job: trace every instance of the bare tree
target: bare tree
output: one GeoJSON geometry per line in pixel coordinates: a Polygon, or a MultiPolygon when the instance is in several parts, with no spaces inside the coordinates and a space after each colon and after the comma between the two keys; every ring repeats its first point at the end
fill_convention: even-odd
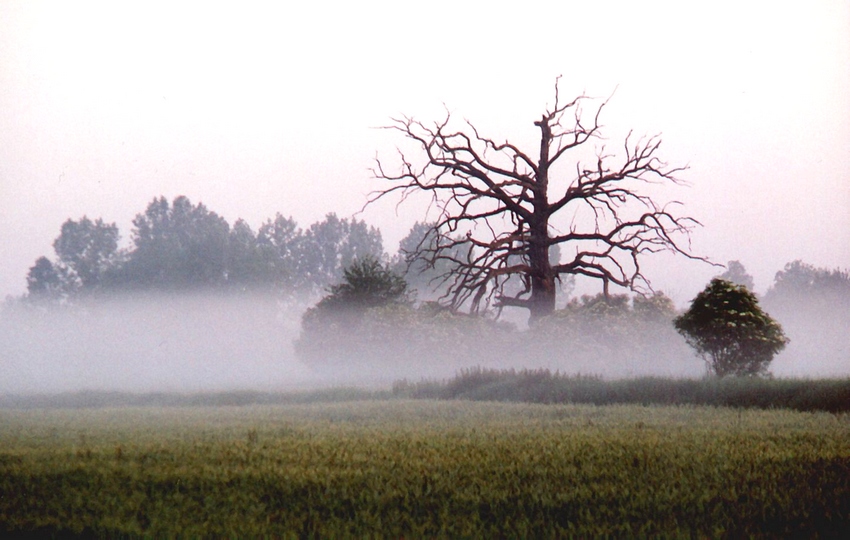
{"type": "Polygon", "coordinates": [[[469,121],[461,131],[454,128],[449,111],[441,122],[426,124],[409,117],[393,118],[388,128],[415,142],[422,162],[412,160],[400,150],[400,166],[393,171],[378,158],[372,174],[395,185],[372,194],[368,204],[398,192],[402,201],[416,192],[429,193],[439,214],[433,225],[433,240],[419,246],[417,256],[431,266],[448,260],[450,269],[441,276],[447,287],[444,298],[455,310],[466,304],[474,313],[484,306],[529,308],[532,320],[554,311],[558,278],[567,275],[583,275],[601,280],[606,294],[610,283],[643,293],[652,289],[641,268],[642,255],[666,250],[703,260],[688,253],[689,233],[698,221],[672,213],[667,205],[661,206],[639,189],[647,184],[682,183],[676,176],[684,167],[670,167],[655,156],[661,143],[659,136],[636,138],[629,132],[620,155],[607,152],[605,145],[593,145],[601,136],[600,115],[607,101],[586,112],[583,105],[593,102],[585,94],[565,103],[555,82],[555,103],[534,123],[541,135],[536,155],[524,151],[513,144],[482,136],[469,121]],[[509,295],[502,285],[514,275],[523,281],[519,291],[509,295]],[[549,251],[559,245],[562,260],[552,262],[549,251]]]}

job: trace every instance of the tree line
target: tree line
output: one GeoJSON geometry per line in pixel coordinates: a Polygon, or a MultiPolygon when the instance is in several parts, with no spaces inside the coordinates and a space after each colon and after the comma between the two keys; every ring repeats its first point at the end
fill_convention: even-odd
{"type": "Polygon", "coordinates": [[[496,365],[504,369],[520,358],[526,367],[539,368],[557,358],[583,373],[627,373],[642,361],[677,374],[687,356],[686,342],[705,362],[706,372],[718,376],[766,376],[772,359],[790,343],[783,326],[762,308],[763,301],[798,335],[819,336],[816,351],[803,347],[804,354],[814,360],[832,354],[834,336],[824,329],[850,323],[850,274],[842,270],[826,270],[796,260],[777,273],[774,284],[762,299],[750,290],[752,279],[739,261],[730,261],[725,272],[715,277],[693,300],[688,309],[681,313],[666,294],[634,295],[601,293],[574,298],[548,316],[537,318],[527,331],[520,331],[496,318],[458,312],[436,302],[415,302],[403,278],[375,260],[359,261],[343,272],[343,282],[329,289],[327,295],[304,314],[296,352],[306,363],[326,365],[335,369],[359,368],[352,358],[369,365],[406,366],[423,357],[443,365],[461,357],[467,365],[496,365]],[[793,314],[803,313],[803,325],[793,314]],[[677,339],[676,332],[686,339],[677,339]]]}
{"type": "Polygon", "coordinates": [[[120,232],[115,224],[85,217],[64,221],[59,235],[53,243],[55,257],[40,257],[30,269],[27,276],[28,297],[35,299],[68,299],[80,294],[124,290],[181,290],[203,288],[272,288],[285,292],[317,293],[339,280],[343,270],[360,257],[385,258],[380,230],[354,218],[340,218],[334,213],[302,230],[292,218],[279,214],[263,223],[256,232],[241,218],[232,225],[202,203],[194,204],[185,196],[179,196],[170,202],[164,197],[155,198],[133,220],[129,247],[120,247],[120,232]]]}
{"type": "MultiPolygon", "coordinates": [[[[821,334],[850,322],[850,274],[845,270],[819,268],[798,260],[787,264],[761,299],[752,294],[753,280],[739,261],[729,261],[725,270],[695,299],[690,314],[678,313],[672,301],[662,293],[632,296],[606,293],[576,298],[535,323],[530,332],[521,337],[515,328],[497,319],[498,307],[472,316],[452,307],[450,302],[438,301],[448,288],[444,282],[454,272],[450,259],[440,259],[430,263],[418,254],[439,240],[428,223],[415,223],[392,257],[384,252],[380,230],[354,218],[340,218],[333,213],[304,229],[280,214],[264,222],[256,232],[241,218],[232,225],[202,204],[180,196],[171,201],[159,196],[134,218],[129,247],[121,247],[118,227],[101,219],[67,219],[54,243],[55,258],[39,257],[27,275],[29,300],[72,301],[76,296],[104,292],[151,290],[172,291],[206,289],[242,290],[262,288],[307,299],[327,294],[303,315],[301,336],[295,346],[300,357],[309,363],[344,363],[354,350],[360,358],[408,364],[404,358],[428,356],[438,361],[464,357],[466,362],[486,364],[493,357],[537,359],[541,366],[553,354],[581,359],[588,372],[616,362],[624,350],[673,364],[681,357],[681,346],[659,347],[659,336],[670,337],[676,328],[706,360],[708,370],[720,374],[765,374],[772,358],[787,342],[782,331],[757,304],[765,306],[796,333],[821,334]]],[[[455,247],[456,258],[467,248],[459,241],[455,247]]]]}

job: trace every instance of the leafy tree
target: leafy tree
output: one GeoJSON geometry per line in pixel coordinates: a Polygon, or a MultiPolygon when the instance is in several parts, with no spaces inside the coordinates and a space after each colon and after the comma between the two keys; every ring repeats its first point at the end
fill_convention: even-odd
{"type": "Polygon", "coordinates": [[[234,224],[229,233],[227,247],[226,282],[234,286],[254,286],[265,281],[264,268],[264,262],[258,240],[250,226],[243,220],[239,219],[234,224]]]}
{"type": "Polygon", "coordinates": [[[513,144],[485,137],[471,124],[456,129],[450,116],[431,125],[406,117],[395,119],[389,127],[414,143],[421,158],[418,163],[402,153],[400,166],[394,171],[379,160],[374,169],[375,176],[394,185],[373,195],[371,202],[398,192],[403,198],[422,191],[432,198],[440,213],[431,228],[437,241],[419,247],[420,257],[431,263],[450,261],[453,273],[447,282],[450,306],[456,309],[467,304],[473,312],[490,304],[527,308],[533,320],[552,313],[556,305],[558,276],[579,275],[600,279],[607,293],[609,283],[635,290],[650,290],[640,262],[646,254],[667,250],[694,258],[683,245],[696,221],[673,213],[671,206],[659,205],[640,189],[647,184],[676,184],[683,168],[665,165],[657,156],[661,142],[659,137],[640,138],[626,137],[620,155],[607,148],[591,148],[601,137],[600,114],[605,103],[586,113],[584,106],[590,99],[583,95],[567,102],[560,96],[556,82],[554,103],[534,124],[540,132],[539,147],[527,152],[513,144]],[[524,283],[515,295],[505,291],[505,283],[514,275],[524,283]],[[558,244],[566,258],[553,263],[550,250],[558,244]]]}
{"type": "Polygon", "coordinates": [[[682,356],[687,354],[687,347],[677,336],[671,324],[677,312],[671,299],[659,291],[648,296],[600,293],[571,299],[566,306],[539,320],[530,330],[530,337],[523,357],[534,359],[534,365],[576,373],[603,375],[609,377],[652,375],[687,376],[687,369],[681,363],[682,356]]]}
{"type": "Polygon", "coordinates": [[[381,234],[376,228],[367,226],[365,222],[355,219],[339,218],[333,213],[328,213],[324,220],[313,224],[305,231],[298,252],[299,258],[298,272],[307,285],[320,290],[342,279],[344,270],[350,266],[357,260],[364,260],[370,257],[377,259],[383,258],[381,234]]]}
{"type": "Polygon", "coordinates": [[[718,278],[743,286],[750,291],[754,291],[754,281],[751,275],[747,273],[746,269],[740,261],[732,260],[727,263],[726,271],[719,275],[718,278]]]}
{"type": "Polygon", "coordinates": [[[64,274],[63,269],[56,266],[46,257],[42,256],[36,260],[34,266],[30,268],[27,277],[27,288],[30,299],[44,299],[57,300],[68,293],[68,276],[64,274]]]}
{"type": "Polygon", "coordinates": [[[353,264],[344,270],[342,282],[330,287],[327,295],[314,306],[306,311],[302,318],[302,335],[296,343],[296,351],[303,359],[314,360],[343,351],[350,352],[350,342],[352,334],[358,332],[360,325],[367,310],[396,304],[401,305],[410,305],[411,301],[405,280],[373,257],[366,257],[361,260],[355,260],[353,264]]]}
{"type": "Polygon", "coordinates": [[[693,300],[689,310],[674,320],[675,328],[706,362],[708,371],[720,377],[731,375],[742,376],[764,375],[773,357],[785,347],[789,340],[785,336],[781,326],[762,310],[755,295],[742,286],[716,278],[693,300]]]}
{"type": "Polygon", "coordinates": [[[154,199],[143,214],[138,214],[133,221],[134,229],[132,235],[135,248],[130,254],[124,275],[125,282],[131,285],[157,288],[188,287],[218,285],[225,282],[227,274],[227,252],[229,236],[229,225],[225,220],[201,204],[193,205],[189,199],[183,196],[177,196],[171,205],[164,197],[154,199]]]}
{"type": "Polygon", "coordinates": [[[81,288],[90,289],[103,285],[106,274],[116,269],[119,261],[118,243],[120,238],[118,228],[114,223],[106,224],[99,218],[93,221],[84,216],[78,221],[68,220],[62,225],[60,234],[53,244],[59,263],[68,268],[80,281],[81,288]]]}
{"type": "Polygon", "coordinates": [[[257,241],[263,262],[263,270],[264,280],[291,290],[303,285],[303,279],[300,269],[303,265],[301,259],[304,248],[304,241],[303,234],[296,223],[291,217],[287,218],[278,213],[274,219],[269,219],[258,228],[257,241]]]}
{"type": "Polygon", "coordinates": [[[123,258],[118,248],[119,234],[116,224],[105,224],[101,218],[93,221],[85,216],[77,221],[69,219],[61,226],[60,235],[52,242],[57,258],[54,263],[45,257],[40,257],[30,269],[27,278],[28,293],[33,298],[66,299],[84,290],[89,291],[108,285],[110,280],[120,268],[123,258]]]}
{"type": "Polygon", "coordinates": [[[830,302],[842,302],[846,304],[850,303],[850,274],[847,270],[819,268],[800,260],[796,260],[785,265],[784,269],[776,273],[774,283],[765,296],[765,302],[773,304],[808,304],[818,300],[826,300],[830,302]]]}
{"type": "Polygon", "coordinates": [[[367,257],[361,260],[357,260],[349,267],[344,270],[342,283],[330,287],[329,294],[317,305],[327,309],[355,309],[360,310],[387,305],[393,303],[410,303],[406,281],[400,276],[392,272],[388,265],[382,265],[378,260],[371,257],[367,257]]]}

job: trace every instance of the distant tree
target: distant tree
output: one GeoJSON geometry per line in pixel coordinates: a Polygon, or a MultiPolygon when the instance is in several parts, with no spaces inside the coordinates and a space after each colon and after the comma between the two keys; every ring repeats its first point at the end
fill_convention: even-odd
{"type": "Polygon", "coordinates": [[[719,275],[718,278],[743,286],[750,291],[754,291],[754,281],[751,275],[747,273],[745,268],[737,259],[727,262],[726,271],[719,275]]]}
{"type": "Polygon", "coordinates": [[[433,264],[442,259],[452,263],[447,302],[456,309],[466,305],[473,311],[493,305],[527,308],[533,320],[555,311],[558,276],[579,275],[599,280],[607,292],[609,284],[639,291],[650,291],[640,263],[647,255],[666,250],[693,258],[685,244],[695,220],[675,213],[672,206],[657,203],[643,188],[649,184],[676,184],[682,168],[665,164],[657,155],[662,141],[657,137],[627,137],[622,144],[599,147],[593,143],[602,139],[600,115],[604,105],[586,107],[591,100],[583,95],[571,100],[562,98],[556,81],[554,103],[533,123],[539,130],[539,145],[528,151],[502,139],[488,138],[469,123],[456,127],[448,113],[443,120],[428,124],[406,117],[396,118],[389,127],[411,142],[419,159],[403,154],[394,168],[378,160],[374,169],[375,176],[392,184],[373,195],[372,201],[398,193],[403,199],[415,193],[426,193],[439,213],[431,228],[438,241],[421,246],[420,257],[433,264]],[[503,289],[512,276],[523,281],[516,294],[503,289]],[[552,265],[551,249],[560,244],[562,259],[552,265]]]}
{"type": "Polygon", "coordinates": [[[602,293],[573,298],[564,307],[541,319],[530,328],[530,339],[524,358],[533,360],[535,365],[569,372],[617,377],[648,375],[684,375],[689,370],[681,365],[681,358],[689,351],[676,334],[671,323],[677,312],[672,300],[660,291],[648,296],[602,293]]]}
{"type": "Polygon", "coordinates": [[[257,237],[245,220],[239,219],[233,225],[229,233],[227,247],[226,280],[229,285],[239,287],[256,286],[268,281],[264,271],[264,261],[257,237]]]}
{"type": "Polygon", "coordinates": [[[847,372],[848,351],[850,346],[850,272],[838,268],[832,269],[819,267],[796,260],[785,265],[783,269],[776,273],[774,282],[762,299],[762,303],[781,323],[787,334],[794,340],[783,355],[783,366],[796,376],[845,376],[847,372]]]}
{"type": "Polygon", "coordinates": [[[54,263],[45,257],[40,257],[29,271],[27,278],[28,293],[34,298],[68,298],[82,291],[91,291],[106,286],[119,270],[123,259],[118,247],[119,233],[116,224],[105,224],[101,218],[93,221],[85,216],[77,221],[69,219],[61,225],[60,235],[53,242],[56,259],[54,263]]]}
{"type": "Polygon", "coordinates": [[[30,299],[42,299],[57,300],[68,293],[68,276],[64,274],[63,270],[57,267],[46,257],[42,256],[36,260],[34,266],[30,268],[27,277],[27,288],[30,299]]]}
{"type": "Polygon", "coordinates": [[[674,320],[675,328],[705,361],[709,372],[721,377],[730,375],[741,376],[755,376],[767,374],[767,369],[774,356],[784,348],[788,342],[781,326],[762,310],[755,295],[744,287],[715,277],[694,299],[688,311],[674,320]]]}
{"type": "Polygon", "coordinates": [[[53,246],[60,263],[64,265],[78,277],[83,288],[91,289],[102,285],[107,274],[116,270],[119,260],[118,242],[120,238],[118,228],[114,223],[106,224],[99,218],[93,221],[84,216],[78,221],[68,220],[62,225],[60,235],[54,242],[53,246]]]}
{"type": "Polygon", "coordinates": [[[843,303],[850,306],[850,274],[847,270],[819,268],[800,260],[796,260],[785,265],[784,269],[776,274],[774,283],[765,296],[765,302],[774,305],[787,304],[791,307],[825,300],[830,303],[843,303]]]}
{"type": "Polygon", "coordinates": [[[307,310],[302,317],[302,335],[296,343],[296,353],[305,360],[315,360],[334,355],[340,351],[350,351],[352,334],[357,333],[364,316],[368,310],[393,305],[410,305],[412,301],[405,280],[375,258],[368,256],[362,259],[356,259],[348,268],[344,269],[341,283],[331,286],[328,290],[328,294],[313,307],[307,310]]]}
{"type": "Polygon", "coordinates": [[[422,255],[437,248],[436,243],[441,241],[434,232],[432,223],[416,222],[405,237],[399,242],[399,249],[394,261],[394,268],[396,272],[402,275],[421,300],[428,301],[437,300],[447,292],[446,282],[451,276],[455,265],[451,260],[460,257],[464,247],[459,246],[451,250],[447,250],[443,257],[428,258],[422,255]]]}
{"type": "Polygon", "coordinates": [[[357,260],[364,260],[370,257],[380,260],[384,256],[380,231],[356,219],[339,218],[333,213],[329,213],[323,221],[312,224],[304,233],[298,252],[298,272],[307,285],[319,291],[343,278],[343,272],[357,260]]]}
{"type": "Polygon", "coordinates": [[[229,237],[229,225],[225,220],[201,204],[193,205],[188,198],[179,195],[171,204],[163,197],[155,199],[149,204],[145,213],[136,215],[132,237],[135,246],[130,255],[123,274],[124,282],[131,286],[177,288],[217,285],[225,283],[227,275],[227,257],[229,237]]]}
{"type": "Polygon", "coordinates": [[[27,275],[27,286],[31,296],[69,298],[78,292],[109,287],[117,289],[177,289],[223,287],[248,288],[269,287],[300,304],[304,296],[311,297],[342,278],[344,269],[355,261],[370,258],[384,260],[380,230],[356,219],[341,219],[331,213],[305,231],[299,229],[296,222],[279,214],[263,223],[256,234],[246,221],[239,219],[231,227],[226,220],[200,203],[194,205],[186,196],[179,196],[170,202],[164,197],[153,198],[143,213],[136,214],[131,232],[132,246],[124,251],[118,248],[119,234],[116,225],[84,217],[78,221],[66,220],[55,242],[56,260],[39,259],[27,275]]]}
{"type": "Polygon", "coordinates": [[[263,263],[263,274],[268,282],[291,291],[305,285],[303,274],[301,267],[305,265],[301,260],[305,242],[303,234],[296,223],[291,217],[287,218],[278,213],[274,219],[270,219],[263,223],[257,232],[257,242],[263,263]]]}

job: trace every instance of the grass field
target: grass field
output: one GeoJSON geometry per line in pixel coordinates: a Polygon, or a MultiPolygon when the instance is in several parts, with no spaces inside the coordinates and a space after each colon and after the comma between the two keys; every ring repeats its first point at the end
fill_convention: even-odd
{"type": "Polygon", "coordinates": [[[850,527],[850,415],[701,407],[542,405],[482,402],[375,400],[337,403],[205,407],[0,410],[0,533],[174,536],[386,537],[535,537],[556,535],[838,537],[850,527]]]}

